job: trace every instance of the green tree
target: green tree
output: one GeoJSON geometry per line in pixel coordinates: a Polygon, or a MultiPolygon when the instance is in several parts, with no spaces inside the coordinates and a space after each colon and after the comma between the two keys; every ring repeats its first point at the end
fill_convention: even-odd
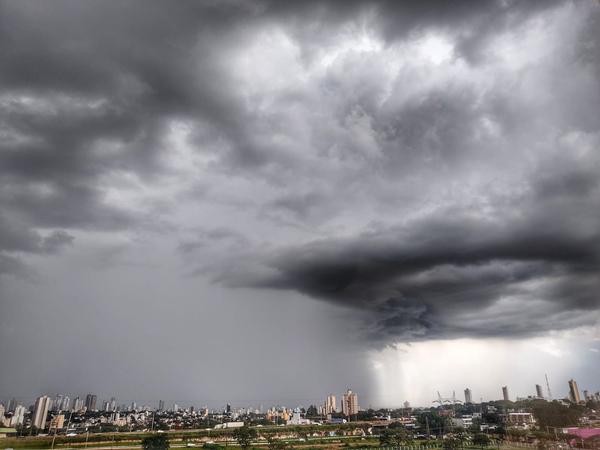
{"type": "Polygon", "coordinates": [[[431,435],[444,434],[447,429],[448,429],[450,421],[448,417],[439,415],[436,411],[432,412],[426,412],[421,414],[417,417],[417,421],[419,425],[419,429],[426,432],[428,428],[431,435]]]}
{"type": "Polygon", "coordinates": [[[446,450],[454,450],[458,449],[462,447],[462,442],[459,438],[455,437],[448,437],[443,440],[443,449],[446,450]]]}
{"type": "Polygon", "coordinates": [[[478,433],[473,436],[473,440],[472,441],[475,446],[483,447],[487,447],[490,443],[490,439],[488,435],[482,433],[478,433]]]}
{"type": "Polygon", "coordinates": [[[217,444],[213,443],[204,443],[203,448],[207,449],[216,450],[221,450],[223,447],[217,444]]]}
{"type": "Polygon", "coordinates": [[[170,445],[169,444],[169,440],[165,434],[155,434],[147,437],[142,440],[142,448],[145,450],[164,450],[169,449],[170,445]]]}
{"type": "Polygon", "coordinates": [[[380,446],[385,447],[397,447],[402,445],[406,443],[409,439],[409,435],[407,431],[404,427],[396,427],[383,430],[380,434],[379,438],[380,446]]]}
{"type": "Polygon", "coordinates": [[[477,418],[475,418],[472,420],[472,424],[469,426],[468,430],[472,433],[476,434],[479,433],[480,429],[480,426],[482,423],[481,419],[477,418]]]}
{"type": "Polygon", "coordinates": [[[585,410],[582,406],[576,405],[567,406],[555,401],[551,402],[540,402],[533,406],[532,410],[540,428],[544,429],[546,427],[563,427],[576,425],[585,410]]]}
{"type": "Polygon", "coordinates": [[[376,415],[376,411],[372,409],[369,409],[365,411],[358,411],[357,415],[357,420],[361,421],[365,421],[372,420],[376,415]]]}
{"type": "Polygon", "coordinates": [[[244,427],[236,428],[233,432],[233,436],[234,438],[242,448],[249,448],[253,440],[257,438],[257,433],[255,429],[247,426],[242,426],[244,427]]]}
{"type": "Polygon", "coordinates": [[[287,443],[272,436],[267,437],[268,446],[269,450],[284,450],[288,448],[288,444],[287,443]]]}

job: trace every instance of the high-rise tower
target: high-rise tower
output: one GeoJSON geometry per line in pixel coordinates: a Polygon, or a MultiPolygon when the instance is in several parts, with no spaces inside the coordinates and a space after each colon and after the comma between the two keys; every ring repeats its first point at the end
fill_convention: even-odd
{"type": "Polygon", "coordinates": [[[469,404],[472,403],[472,394],[470,388],[466,388],[464,391],[465,400],[465,404],[469,404]]]}
{"type": "Polygon", "coordinates": [[[92,411],[96,410],[96,406],[97,396],[93,394],[89,394],[86,396],[85,405],[87,411],[92,411]]]}
{"type": "Polygon", "coordinates": [[[545,398],[544,397],[543,393],[542,386],[538,384],[536,384],[536,396],[541,399],[545,398]]]}
{"type": "Polygon", "coordinates": [[[581,400],[577,384],[575,380],[571,379],[568,383],[569,387],[569,394],[570,400],[574,403],[579,403],[581,400]]]}
{"type": "Polygon", "coordinates": [[[349,417],[358,414],[358,403],[357,394],[348,389],[346,393],[343,394],[342,409],[343,414],[349,417]]]}
{"type": "Polygon", "coordinates": [[[41,396],[36,399],[32,421],[32,425],[39,429],[45,429],[46,420],[51,404],[52,400],[47,396],[41,396]]]}
{"type": "Polygon", "coordinates": [[[325,414],[329,414],[334,413],[337,411],[337,404],[335,395],[331,394],[327,396],[326,401],[324,406],[324,410],[325,414]]]}

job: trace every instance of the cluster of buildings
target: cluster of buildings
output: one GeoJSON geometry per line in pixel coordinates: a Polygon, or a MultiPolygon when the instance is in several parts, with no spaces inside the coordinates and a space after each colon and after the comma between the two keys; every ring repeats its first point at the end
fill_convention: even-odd
{"type": "Polygon", "coordinates": [[[331,416],[336,413],[341,412],[343,416],[350,417],[357,415],[359,411],[358,397],[357,393],[349,389],[342,395],[340,407],[338,409],[336,396],[333,394],[328,395],[323,404],[318,407],[318,414],[322,416],[331,416]]]}
{"type": "MultiPolygon", "coordinates": [[[[569,392],[567,400],[572,403],[577,404],[584,404],[590,401],[600,401],[600,391],[592,393],[587,390],[583,390],[583,395],[581,395],[576,381],[572,379],[568,381],[569,392]]],[[[547,385],[547,393],[545,396],[541,384],[535,384],[535,394],[525,397],[517,397],[516,401],[537,399],[544,400],[553,400],[549,385],[547,385]]],[[[467,387],[464,391],[464,403],[469,404],[474,403],[471,389],[467,387]]],[[[502,386],[501,390],[502,394],[502,399],[505,401],[511,401],[508,386],[502,386]]],[[[444,402],[451,403],[459,402],[454,395],[452,399],[444,400],[444,402]]]]}
{"type": "MultiPolygon", "coordinates": [[[[139,406],[134,401],[129,404],[118,404],[115,397],[99,403],[97,395],[91,393],[84,397],[71,398],[67,395],[58,394],[53,398],[47,395],[39,396],[33,405],[26,407],[11,398],[6,407],[0,402],[0,427],[24,428],[48,432],[61,431],[66,433],[112,426],[119,428],[128,427],[136,429],[171,428],[186,428],[208,423],[226,426],[242,418],[263,418],[278,424],[297,425],[307,424],[311,422],[306,416],[305,411],[298,408],[274,407],[267,410],[266,414],[262,414],[262,409],[240,408],[233,410],[229,403],[221,410],[210,410],[206,408],[195,409],[194,407],[182,408],[176,403],[166,410],[164,400],[159,400],[157,409],[147,405],[139,406]]],[[[343,394],[339,406],[333,394],[328,396],[323,406],[314,411],[333,420],[338,420],[334,416],[342,415],[350,418],[359,413],[358,396],[353,390],[348,390],[343,394]]]]}
{"type": "MultiPolygon", "coordinates": [[[[335,394],[329,394],[322,405],[318,406],[314,411],[311,411],[313,416],[318,416],[322,419],[324,418],[331,422],[341,421],[345,422],[358,414],[360,409],[358,403],[358,394],[349,389],[342,395],[341,402],[339,406],[335,394]],[[339,417],[340,415],[346,418],[339,417]]],[[[311,414],[307,410],[305,415],[300,408],[289,409],[284,407],[274,407],[267,410],[265,418],[269,421],[291,425],[302,425],[312,423],[306,416],[311,414]]]]}
{"type": "MultiPolygon", "coordinates": [[[[0,427],[7,427],[34,430],[59,430],[66,432],[77,430],[111,426],[119,428],[127,427],[131,429],[186,428],[219,424],[235,423],[241,419],[262,420],[282,425],[300,425],[310,423],[312,418],[332,423],[355,420],[360,410],[357,393],[349,389],[342,394],[339,402],[334,394],[328,395],[322,404],[316,407],[312,406],[306,411],[297,408],[275,407],[269,409],[263,414],[262,409],[240,408],[234,411],[228,403],[222,410],[196,409],[194,407],[182,408],[176,403],[169,409],[165,409],[165,401],[159,400],[157,409],[146,405],[138,406],[135,401],[128,404],[118,404],[115,397],[100,402],[95,394],[71,398],[67,395],[58,394],[53,398],[46,395],[38,397],[33,405],[27,407],[12,399],[5,405],[0,402],[0,427]]],[[[566,403],[583,404],[589,401],[600,401],[600,392],[591,395],[586,389],[581,396],[576,380],[568,380],[569,394],[567,399],[557,400],[566,403]]],[[[516,427],[527,428],[535,425],[535,420],[531,413],[520,411],[509,411],[503,419],[506,424],[516,427]]],[[[450,417],[455,427],[471,428],[474,420],[479,424],[481,417],[474,414],[450,417]]],[[[536,399],[552,400],[549,384],[546,396],[541,385],[535,384],[535,394],[524,398],[517,398],[516,401],[536,399]]],[[[443,398],[438,392],[438,400],[433,401],[441,405],[462,403],[454,394],[449,398],[443,398]]],[[[471,388],[465,388],[464,393],[464,405],[474,404],[471,388]]],[[[501,386],[502,400],[511,401],[508,386],[501,386]]],[[[412,426],[411,417],[402,417],[400,420],[408,427],[412,426]]],[[[410,404],[405,401],[404,410],[410,409],[410,404]]]]}
{"type": "Polygon", "coordinates": [[[569,387],[569,400],[574,403],[581,404],[585,403],[589,401],[600,401],[600,391],[593,394],[586,390],[583,391],[583,398],[580,394],[577,384],[575,380],[572,379],[568,381],[569,387]]]}

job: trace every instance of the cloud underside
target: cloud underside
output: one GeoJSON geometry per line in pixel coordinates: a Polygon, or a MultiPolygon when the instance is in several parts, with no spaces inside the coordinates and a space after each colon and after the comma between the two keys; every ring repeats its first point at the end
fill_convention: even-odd
{"type": "Polygon", "coordinates": [[[597,323],[599,309],[600,146],[600,61],[599,14],[596,2],[509,1],[416,2],[178,2],[167,5],[144,2],[54,2],[52,7],[33,2],[6,1],[0,10],[0,275],[28,277],[30,256],[60,259],[63,251],[96,232],[105,235],[103,242],[145,236],[166,241],[181,255],[185,274],[207,277],[227,286],[294,291],[350,308],[363,323],[363,334],[370,343],[458,336],[521,336],[597,323]]]}
{"type": "MultiPolygon", "coordinates": [[[[264,260],[266,269],[255,273],[228,273],[221,277],[234,285],[240,285],[295,290],[304,294],[356,310],[364,322],[364,336],[376,344],[449,337],[518,337],[597,324],[600,299],[598,295],[600,284],[597,230],[592,230],[587,236],[570,236],[546,222],[528,223],[526,227],[520,228],[490,220],[475,220],[463,212],[448,211],[444,217],[429,218],[401,227],[371,232],[355,238],[321,241],[285,250],[264,260]]],[[[561,221],[559,217],[549,216],[548,221],[561,221]]]]}

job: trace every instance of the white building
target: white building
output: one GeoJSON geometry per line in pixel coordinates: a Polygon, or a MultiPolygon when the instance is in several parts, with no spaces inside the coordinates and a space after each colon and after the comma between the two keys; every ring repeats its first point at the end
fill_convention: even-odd
{"type": "Polygon", "coordinates": [[[45,429],[47,415],[51,405],[52,401],[48,396],[42,396],[37,399],[35,403],[34,412],[32,418],[32,425],[39,429],[45,429]]]}
{"type": "Polygon", "coordinates": [[[466,429],[472,426],[473,424],[473,416],[471,415],[463,415],[463,416],[456,418],[452,418],[452,424],[456,427],[460,427],[466,429]]]}
{"type": "Polygon", "coordinates": [[[215,425],[214,429],[221,429],[236,428],[240,428],[244,426],[244,422],[242,421],[237,421],[235,422],[228,422],[220,424],[215,425]]]}
{"type": "Polygon", "coordinates": [[[343,414],[347,416],[351,416],[357,414],[359,410],[357,394],[348,389],[346,393],[343,394],[342,409],[343,414]]]}
{"type": "Polygon", "coordinates": [[[291,418],[287,421],[287,425],[306,425],[311,423],[311,421],[307,419],[301,417],[301,414],[299,409],[295,409],[293,413],[291,418]]]}
{"type": "Polygon", "coordinates": [[[464,390],[465,402],[465,404],[469,404],[472,403],[472,393],[469,387],[464,390]]]}
{"type": "Polygon", "coordinates": [[[77,412],[82,410],[84,405],[83,401],[84,400],[79,397],[77,397],[73,399],[72,406],[72,410],[77,412]]]}
{"type": "Polygon", "coordinates": [[[331,394],[326,398],[325,406],[324,404],[324,410],[325,414],[331,414],[336,412],[337,410],[337,404],[335,395],[331,394]]]}
{"type": "Polygon", "coordinates": [[[514,413],[509,413],[506,417],[507,426],[517,428],[527,429],[535,424],[535,419],[532,413],[526,412],[512,412],[514,413]]]}
{"type": "Polygon", "coordinates": [[[17,405],[14,412],[10,422],[10,426],[13,427],[23,424],[26,411],[25,407],[21,405],[17,405]]]}

